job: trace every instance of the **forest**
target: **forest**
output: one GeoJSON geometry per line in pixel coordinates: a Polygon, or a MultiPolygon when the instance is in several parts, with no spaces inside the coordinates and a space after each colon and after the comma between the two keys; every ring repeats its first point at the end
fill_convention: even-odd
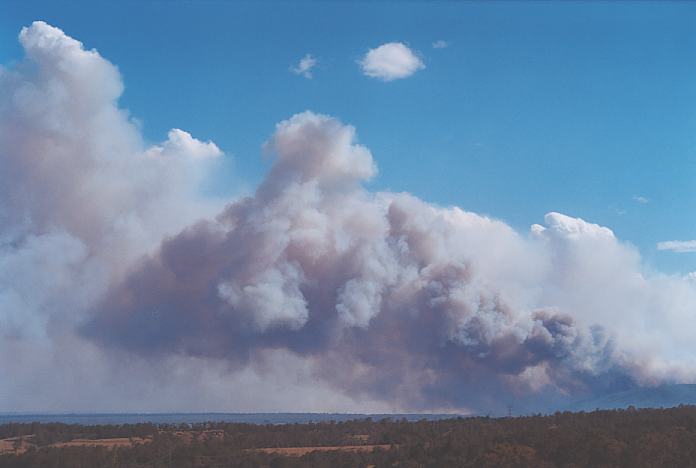
{"type": "Polygon", "coordinates": [[[365,419],[342,422],[266,425],[213,422],[197,424],[138,424],[86,426],[56,423],[13,423],[0,426],[0,467],[137,468],[242,467],[495,467],[696,467],[696,405],[666,409],[629,409],[499,418],[471,417],[432,421],[380,420],[365,419]]]}

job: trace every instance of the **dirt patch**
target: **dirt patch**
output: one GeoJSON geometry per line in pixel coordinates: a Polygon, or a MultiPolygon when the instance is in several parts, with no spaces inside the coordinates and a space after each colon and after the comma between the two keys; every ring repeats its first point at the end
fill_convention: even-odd
{"type": "Polygon", "coordinates": [[[320,452],[336,451],[353,452],[371,452],[378,448],[386,450],[391,449],[393,445],[385,444],[379,445],[361,445],[339,446],[323,446],[301,447],[260,448],[256,449],[249,449],[249,451],[271,454],[276,454],[288,456],[302,456],[308,453],[319,451],[320,452]]]}
{"type": "Polygon", "coordinates": [[[15,437],[3,439],[0,439],[0,454],[14,454],[18,455],[22,454],[27,451],[31,447],[35,447],[35,444],[33,442],[33,435],[29,435],[21,437],[15,437]]]}
{"type": "Polygon", "coordinates": [[[118,438],[96,439],[75,439],[65,442],[51,444],[49,447],[59,448],[68,447],[83,447],[87,446],[94,447],[105,447],[110,449],[118,447],[131,447],[138,445],[146,444],[152,442],[151,437],[140,438],[142,437],[136,437],[132,438],[118,438]]]}

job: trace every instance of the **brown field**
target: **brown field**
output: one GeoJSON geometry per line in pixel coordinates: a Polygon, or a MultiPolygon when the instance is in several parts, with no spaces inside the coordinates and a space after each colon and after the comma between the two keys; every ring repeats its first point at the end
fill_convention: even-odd
{"type": "Polygon", "coordinates": [[[27,451],[30,447],[35,445],[32,443],[33,435],[28,435],[21,438],[17,437],[10,438],[4,439],[0,439],[0,454],[6,454],[11,453],[19,455],[27,451]]]}
{"type": "Polygon", "coordinates": [[[150,443],[153,440],[149,437],[145,438],[136,437],[132,438],[119,438],[97,439],[74,439],[69,441],[52,444],[50,447],[58,448],[69,447],[77,447],[92,446],[105,447],[110,449],[117,447],[131,447],[137,445],[150,443]]]}
{"type": "MultiPolygon", "coordinates": [[[[47,446],[51,448],[80,447],[104,447],[110,449],[118,447],[132,447],[138,445],[152,443],[152,437],[134,437],[132,438],[78,439],[55,443],[47,446]]],[[[31,447],[37,447],[33,442],[33,435],[28,435],[21,438],[17,437],[0,439],[0,455],[5,454],[15,454],[19,455],[25,452],[31,447]]],[[[205,431],[174,431],[173,435],[186,443],[190,443],[194,440],[203,441],[213,439],[220,439],[224,438],[224,432],[217,430],[209,430],[205,431]]]]}
{"type": "Polygon", "coordinates": [[[363,452],[370,452],[378,448],[386,450],[390,449],[393,445],[385,444],[379,445],[357,445],[335,446],[323,446],[301,447],[260,448],[254,449],[247,449],[250,451],[267,453],[268,454],[276,454],[290,456],[302,456],[308,453],[319,451],[323,452],[330,451],[363,452]]]}
{"type": "MultiPolygon", "coordinates": [[[[262,448],[248,449],[248,451],[287,456],[301,456],[313,452],[343,451],[348,452],[370,452],[376,449],[390,449],[393,445],[385,444],[363,444],[361,445],[319,446],[262,448]]],[[[153,437],[140,437],[124,438],[88,439],[75,439],[68,441],[55,443],[46,447],[54,448],[81,447],[104,447],[108,449],[127,447],[151,443],[153,437]]],[[[17,437],[0,439],[0,454],[15,454],[19,455],[27,451],[31,447],[36,447],[33,441],[33,435],[28,435],[21,438],[17,437]]],[[[210,430],[212,431],[174,431],[173,435],[189,445],[194,439],[200,441],[224,438],[224,431],[210,430]]],[[[368,440],[368,435],[355,435],[350,438],[354,440],[364,441],[368,440]]]]}

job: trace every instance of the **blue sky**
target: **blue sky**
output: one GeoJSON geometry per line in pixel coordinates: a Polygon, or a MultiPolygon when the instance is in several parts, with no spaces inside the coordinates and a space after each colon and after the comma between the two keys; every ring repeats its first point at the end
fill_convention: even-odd
{"type": "Polygon", "coordinates": [[[200,139],[213,140],[229,155],[209,191],[218,195],[252,190],[271,164],[261,157],[261,145],[272,133],[277,122],[306,109],[335,116],[356,127],[360,141],[371,149],[381,171],[371,187],[412,193],[426,200],[495,216],[524,231],[547,212],[557,211],[611,227],[619,238],[638,245],[648,266],[668,272],[696,271],[696,254],[657,251],[657,241],[696,238],[696,183],[696,3],[504,3],[318,3],[164,2],[46,2],[4,1],[0,6],[0,63],[9,64],[23,56],[16,38],[21,27],[41,18],[95,49],[120,68],[126,87],[121,103],[142,123],[145,136],[153,142],[164,140],[169,127],[184,128],[200,139]],[[405,79],[386,82],[363,76],[357,62],[369,49],[391,41],[400,41],[419,53],[426,67],[405,79]],[[289,71],[307,52],[319,60],[310,80],[289,71]],[[448,48],[432,48],[435,40],[447,40],[448,48]],[[636,202],[635,196],[646,197],[647,203],[636,202]]]}

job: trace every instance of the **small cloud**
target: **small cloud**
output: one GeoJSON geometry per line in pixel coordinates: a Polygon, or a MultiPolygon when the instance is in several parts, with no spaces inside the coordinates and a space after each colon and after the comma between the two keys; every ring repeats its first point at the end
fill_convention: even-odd
{"type": "Polygon", "coordinates": [[[370,77],[380,79],[384,81],[391,81],[406,78],[412,75],[417,71],[426,67],[421,60],[412,50],[402,43],[398,42],[390,42],[369,50],[360,62],[363,74],[370,77]]]}
{"type": "Polygon", "coordinates": [[[152,157],[170,156],[197,159],[203,159],[219,157],[223,155],[223,153],[216,144],[211,141],[205,142],[199,140],[195,138],[189,133],[175,127],[168,132],[168,139],[160,145],[156,145],[147,150],[146,154],[152,157]]]}
{"type": "Polygon", "coordinates": [[[449,45],[450,44],[446,41],[442,40],[438,40],[432,43],[432,47],[435,49],[443,49],[448,47],[449,45]]]}
{"type": "Polygon", "coordinates": [[[296,67],[291,67],[290,70],[297,75],[301,75],[308,79],[313,78],[312,70],[318,62],[311,54],[306,54],[299,62],[296,67]]]}
{"type": "Polygon", "coordinates": [[[658,242],[657,247],[658,250],[669,251],[680,253],[696,252],[696,240],[677,241],[673,240],[674,241],[666,241],[658,242]]]}
{"type": "Polygon", "coordinates": [[[636,202],[641,204],[645,204],[649,203],[650,200],[643,196],[637,195],[632,197],[632,200],[636,202]]]}

